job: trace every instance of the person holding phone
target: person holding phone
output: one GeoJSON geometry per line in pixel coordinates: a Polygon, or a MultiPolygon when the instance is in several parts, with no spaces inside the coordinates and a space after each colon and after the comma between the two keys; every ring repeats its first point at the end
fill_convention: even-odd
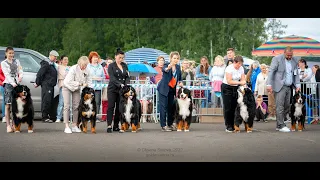
{"type": "Polygon", "coordinates": [[[174,99],[176,95],[176,87],[177,85],[181,87],[183,86],[182,81],[182,77],[181,68],[178,64],[180,60],[180,56],[179,52],[175,51],[172,51],[169,56],[170,62],[169,64],[165,64],[162,69],[163,75],[161,80],[158,84],[157,89],[159,93],[159,100],[160,120],[161,130],[164,131],[171,131],[176,129],[173,125],[173,110],[172,112],[174,99]]]}

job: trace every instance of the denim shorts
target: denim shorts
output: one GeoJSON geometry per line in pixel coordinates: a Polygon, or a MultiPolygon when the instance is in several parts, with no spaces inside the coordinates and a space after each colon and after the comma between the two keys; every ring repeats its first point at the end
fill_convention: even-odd
{"type": "Polygon", "coordinates": [[[5,104],[11,104],[12,100],[12,92],[14,88],[13,87],[11,84],[5,83],[4,86],[4,100],[5,104]]]}

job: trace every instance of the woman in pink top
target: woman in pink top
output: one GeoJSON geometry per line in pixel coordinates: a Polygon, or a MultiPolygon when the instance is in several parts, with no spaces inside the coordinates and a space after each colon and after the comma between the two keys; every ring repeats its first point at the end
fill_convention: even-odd
{"type": "Polygon", "coordinates": [[[57,109],[57,118],[55,122],[60,124],[63,113],[63,108],[64,104],[62,92],[63,82],[68,72],[70,67],[68,65],[68,57],[66,55],[62,55],[61,58],[61,60],[57,63],[59,63],[58,70],[58,78],[59,96],[59,101],[57,109]]]}
{"type": "Polygon", "coordinates": [[[163,65],[164,67],[165,60],[163,56],[159,56],[157,59],[157,66],[153,68],[159,73],[155,76],[155,83],[157,84],[162,78],[162,73],[163,75],[162,71],[163,65]]]}

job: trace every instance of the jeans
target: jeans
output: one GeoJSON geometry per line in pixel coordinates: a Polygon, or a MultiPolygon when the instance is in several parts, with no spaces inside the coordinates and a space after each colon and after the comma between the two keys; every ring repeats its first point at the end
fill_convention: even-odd
{"type": "Polygon", "coordinates": [[[1,108],[2,112],[1,110],[2,114],[2,117],[5,117],[5,110],[4,95],[4,87],[2,86],[0,86],[0,92],[3,99],[2,102],[1,108]]]}
{"type": "MultiPolygon", "coordinates": [[[[97,112],[97,114],[100,114],[101,98],[101,90],[95,90],[95,97],[97,112]]],[[[97,118],[99,121],[100,117],[99,119],[97,115],[97,118]]]]}
{"type": "Polygon", "coordinates": [[[59,101],[57,109],[57,119],[60,119],[61,121],[63,111],[64,101],[63,101],[62,86],[59,90],[59,101]]]}

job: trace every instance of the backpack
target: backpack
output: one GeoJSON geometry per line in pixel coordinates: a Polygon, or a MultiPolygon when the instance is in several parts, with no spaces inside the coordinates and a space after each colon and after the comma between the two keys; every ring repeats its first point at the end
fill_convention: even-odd
{"type": "Polygon", "coordinates": [[[3,86],[3,83],[5,79],[5,77],[1,67],[1,63],[0,65],[0,86],[3,86]]]}

